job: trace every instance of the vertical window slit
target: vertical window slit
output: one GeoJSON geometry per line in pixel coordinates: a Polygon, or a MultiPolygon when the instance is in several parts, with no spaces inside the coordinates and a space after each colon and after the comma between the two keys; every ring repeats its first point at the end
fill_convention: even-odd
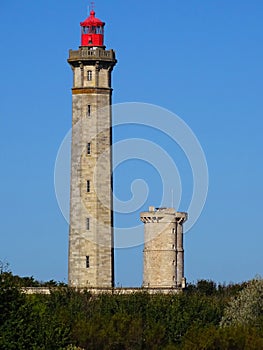
{"type": "Polygon", "coordinates": [[[86,268],[89,268],[90,266],[90,260],[89,256],[86,256],[86,268]]]}
{"type": "Polygon", "coordinates": [[[87,108],[87,116],[90,117],[91,115],[91,105],[88,105],[87,108]]]}
{"type": "Polygon", "coordinates": [[[90,220],[88,217],[86,220],[86,229],[89,230],[90,230],[90,220]]]}
{"type": "Polygon", "coordinates": [[[87,143],[87,154],[90,155],[91,153],[91,143],[87,143]]]}
{"type": "Polygon", "coordinates": [[[87,72],[87,80],[90,81],[92,80],[92,72],[93,71],[89,70],[87,72]]]}
{"type": "Polygon", "coordinates": [[[90,192],[90,180],[87,180],[87,192],[90,192]]]}

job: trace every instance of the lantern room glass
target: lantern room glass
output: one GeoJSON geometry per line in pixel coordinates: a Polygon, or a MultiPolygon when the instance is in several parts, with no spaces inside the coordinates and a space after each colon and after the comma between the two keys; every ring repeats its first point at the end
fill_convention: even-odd
{"type": "Polygon", "coordinates": [[[102,34],[102,35],[104,34],[104,30],[103,26],[83,26],[82,29],[82,33],[85,34],[102,34]]]}

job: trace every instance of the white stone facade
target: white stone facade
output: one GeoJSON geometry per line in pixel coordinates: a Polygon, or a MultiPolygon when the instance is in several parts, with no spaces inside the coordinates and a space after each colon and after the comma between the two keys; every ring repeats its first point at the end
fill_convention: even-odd
{"type": "Polygon", "coordinates": [[[71,50],[68,61],[72,68],[73,72],[72,105],[72,130],[70,216],[69,251],[69,286],[80,288],[114,287],[114,275],[112,205],[112,164],[111,147],[112,143],[111,96],[112,92],[111,85],[111,73],[116,61],[114,51],[101,48],[93,49],[81,47],[76,51],[71,50]]]}
{"type": "Polygon", "coordinates": [[[158,208],[150,207],[148,212],[142,212],[140,215],[141,221],[145,224],[144,231],[144,264],[143,287],[146,288],[183,288],[185,285],[184,270],[183,226],[183,224],[187,219],[187,214],[182,212],[177,212],[172,208],[158,208]]]}

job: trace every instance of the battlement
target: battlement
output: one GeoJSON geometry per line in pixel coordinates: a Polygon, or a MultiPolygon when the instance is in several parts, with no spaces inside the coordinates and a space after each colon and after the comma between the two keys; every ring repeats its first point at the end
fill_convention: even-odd
{"type": "Polygon", "coordinates": [[[162,221],[173,221],[175,220],[181,223],[185,222],[187,219],[187,213],[183,212],[178,212],[173,208],[165,208],[167,207],[156,208],[152,206],[150,206],[148,212],[141,212],[140,215],[140,220],[144,223],[158,223],[162,221]]]}

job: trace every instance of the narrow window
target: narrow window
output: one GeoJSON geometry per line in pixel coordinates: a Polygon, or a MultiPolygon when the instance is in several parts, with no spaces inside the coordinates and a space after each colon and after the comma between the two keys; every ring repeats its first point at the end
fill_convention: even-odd
{"type": "Polygon", "coordinates": [[[90,180],[87,180],[87,192],[90,192],[90,180]]]}
{"type": "Polygon", "coordinates": [[[176,233],[175,228],[172,229],[172,230],[173,235],[174,234],[176,233]]]}
{"type": "Polygon", "coordinates": [[[87,108],[87,116],[90,117],[91,115],[91,105],[88,105],[87,108]]]}
{"type": "Polygon", "coordinates": [[[173,249],[175,249],[175,245],[173,243],[172,248],[173,249]]]}
{"type": "Polygon", "coordinates": [[[87,155],[90,155],[91,153],[91,143],[87,143],[87,155]]]}
{"type": "Polygon", "coordinates": [[[175,265],[175,261],[174,259],[172,264],[175,265]]]}
{"type": "Polygon", "coordinates": [[[87,80],[90,81],[92,80],[92,72],[93,71],[89,70],[87,72],[87,80]]]}
{"type": "Polygon", "coordinates": [[[90,220],[88,217],[86,220],[86,229],[89,230],[90,230],[90,220]]]}
{"type": "Polygon", "coordinates": [[[86,256],[86,268],[89,268],[90,266],[90,261],[89,256],[86,256]]]}

